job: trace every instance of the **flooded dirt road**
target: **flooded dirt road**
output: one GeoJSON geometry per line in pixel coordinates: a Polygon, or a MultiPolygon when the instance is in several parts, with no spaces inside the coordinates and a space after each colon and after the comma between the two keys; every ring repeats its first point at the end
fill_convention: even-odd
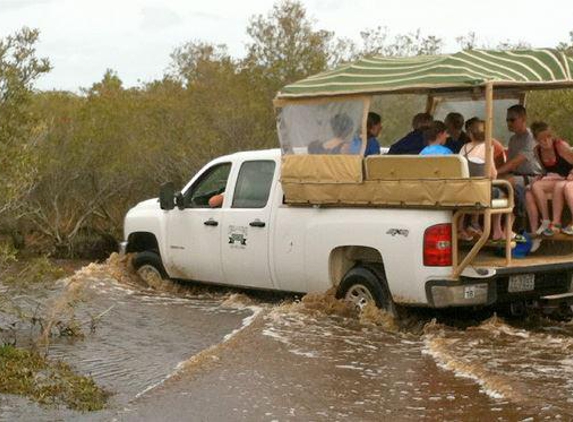
{"type": "MultiPolygon", "coordinates": [[[[386,315],[371,309],[359,316],[327,295],[310,296],[297,303],[291,297],[281,301],[263,299],[258,295],[229,294],[224,291],[205,288],[182,288],[167,284],[152,290],[141,286],[115,261],[110,264],[85,268],[74,276],[76,282],[85,283],[86,298],[77,308],[78,320],[90,320],[103,313],[93,333],[87,333],[84,339],[53,338],[49,356],[65,360],[80,372],[88,374],[114,394],[106,411],[83,414],[60,408],[41,407],[14,396],[0,396],[0,420],[229,421],[284,421],[288,420],[393,421],[409,420],[496,421],[573,420],[573,324],[538,320],[511,324],[495,317],[461,328],[423,316],[410,316],[406,324],[400,327],[386,315]]],[[[38,289],[35,300],[59,296],[63,288],[61,283],[51,289],[38,289]]]]}

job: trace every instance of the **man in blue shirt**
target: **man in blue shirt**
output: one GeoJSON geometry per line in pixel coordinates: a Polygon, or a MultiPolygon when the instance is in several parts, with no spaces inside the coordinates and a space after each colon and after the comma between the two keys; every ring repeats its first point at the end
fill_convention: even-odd
{"type": "Polygon", "coordinates": [[[388,153],[392,155],[400,155],[405,154],[418,155],[426,145],[424,141],[423,133],[424,129],[428,128],[433,119],[432,115],[428,113],[417,113],[412,120],[412,125],[413,131],[409,133],[403,138],[392,145],[388,153]]]}
{"type": "MultiPolygon", "coordinates": [[[[380,133],[382,128],[381,117],[378,113],[370,112],[369,111],[367,121],[367,143],[365,151],[363,156],[376,155],[380,155],[380,145],[377,138],[380,133]]],[[[360,137],[356,136],[353,140],[350,149],[350,153],[355,154],[359,154],[362,145],[362,141],[360,137]]]]}

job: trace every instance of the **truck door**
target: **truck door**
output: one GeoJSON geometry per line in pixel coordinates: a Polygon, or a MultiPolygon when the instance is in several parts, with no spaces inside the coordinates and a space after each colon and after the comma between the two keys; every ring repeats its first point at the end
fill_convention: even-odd
{"type": "Polygon", "coordinates": [[[273,183],[276,164],[273,160],[244,161],[240,167],[233,193],[231,206],[224,210],[222,240],[222,261],[225,280],[226,284],[263,288],[273,288],[273,283],[271,279],[269,260],[269,227],[272,204],[269,198],[273,183]]]}
{"type": "Polygon", "coordinates": [[[169,256],[167,260],[167,270],[172,277],[206,282],[223,283],[223,272],[221,266],[221,258],[222,208],[210,208],[208,201],[211,197],[225,192],[231,168],[231,163],[219,163],[207,168],[184,194],[184,209],[176,208],[170,211],[167,225],[168,239],[167,245],[169,256]]]}

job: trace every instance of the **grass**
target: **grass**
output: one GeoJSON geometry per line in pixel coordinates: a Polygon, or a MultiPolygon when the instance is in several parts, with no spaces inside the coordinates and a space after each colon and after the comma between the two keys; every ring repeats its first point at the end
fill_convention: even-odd
{"type": "Polygon", "coordinates": [[[18,284],[22,285],[51,282],[63,277],[66,275],[66,271],[59,266],[54,264],[48,257],[35,257],[20,261],[16,260],[4,269],[2,276],[2,282],[5,284],[18,284]]]}
{"type": "Polygon", "coordinates": [[[43,405],[57,405],[62,404],[73,410],[86,411],[95,411],[103,409],[110,394],[96,384],[91,378],[76,374],[67,364],[59,361],[50,361],[38,353],[9,345],[0,346],[0,394],[12,394],[24,396],[43,405]]]}

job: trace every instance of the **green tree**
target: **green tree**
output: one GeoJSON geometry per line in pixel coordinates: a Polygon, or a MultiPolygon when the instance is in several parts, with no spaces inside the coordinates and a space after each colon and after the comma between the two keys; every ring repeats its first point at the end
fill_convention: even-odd
{"type": "Polygon", "coordinates": [[[443,40],[432,35],[424,36],[420,29],[414,32],[392,36],[387,27],[379,27],[366,29],[360,32],[361,43],[357,44],[350,40],[346,39],[337,39],[331,46],[331,57],[335,57],[340,58],[342,62],[357,60],[364,57],[377,56],[403,57],[425,55],[433,55],[438,54],[442,51],[443,45],[443,40]]]}
{"type": "Polygon", "coordinates": [[[36,57],[36,45],[39,35],[39,30],[24,28],[14,34],[0,40],[0,177],[2,181],[0,185],[0,214],[14,208],[31,187],[34,179],[34,146],[40,138],[41,130],[37,120],[30,112],[29,106],[32,96],[33,85],[37,78],[51,69],[48,59],[36,57]]]}
{"type": "Polygon", "coordinates": [[[260,76],[259,80],[265,80],[268,91],[273,95],[282,86],[326,69],[330,59],[330,55],[328,47],[333,37],[333,33],[325,30],[314,30],[313,22],[307,15],[305,8],[300,2],[291,0],[284,0],[275,4],[272,9],[266,16],[258,15],[251,18],[247,30],[250,40],[247,44],[247,56],[243,65],[260,76]]]}
{"type": "Polygon", "coordinates": [[[477,43],[477,37],[475,32],[471,31],[465,35],[459,36],[455,39],[459,46],[461,50],[465,51],[468,50],[473,50],[477,48],[478,48],[477,43]]]}
{"type": "Polygon", "coordinates": [[[229,72],[235,72],[236,66],[235,62],[228,53],[226,44],[213,44],[202,41],[190,41],[177,48],[171,53],[170,57],[172,61],[169,67],[169,75],[187,85],[195,83],[201,83],[202,79],[207,78],[214,73],[229,72]]]}
{"type": "Polygon", "coordinates": [[[573,55],[573,31],[569,31],[569,37],[570,37],[568,42],[560,42],[557,47],[557,49],[564,52],[569,55],[573,55]]]}

